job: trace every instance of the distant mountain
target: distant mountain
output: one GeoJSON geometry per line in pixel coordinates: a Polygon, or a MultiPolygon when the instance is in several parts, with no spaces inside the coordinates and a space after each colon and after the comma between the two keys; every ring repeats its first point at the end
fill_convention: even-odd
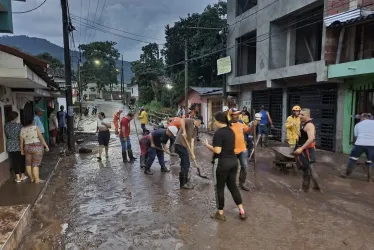
{"type": "MultiPolygon", "coordinates": [[[[64,60],[64,53],[63,48],[57,45],[52,43],[45,39],[34,37],[30,37],[22,35],[18,36],[0,36],[0,44],[8,46],[17,48],[24,52],[32,55],[36,55],[47,52],[51,54],[54,57],[58,59],[63,62],[64,60]]],[[[125,83],[130,83],[133,76],[134,75],[131,69],[131,62],[124,61],[124,75],[125,83]]],[[[72,51],[72,58],[78,58],[78,51],[72,51]]],[[[117,61],[117,68],[121,68],[121,61],[117,61]]],[[[77,66],[75,63],[71,66],[76,70],[77,66]]],[[[117,79],[120,81],[120,74],[117,79]]],[[[72,61],[77,62],[73,59],[72,61]]]]}

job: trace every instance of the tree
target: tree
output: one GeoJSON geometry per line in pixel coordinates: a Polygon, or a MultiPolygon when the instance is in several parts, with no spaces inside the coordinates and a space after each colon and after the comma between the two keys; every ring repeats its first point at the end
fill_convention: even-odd
{"type": "Polygon", "coordinates": [[[133,84],[138,84],[139,88],[140,96],[140,102],[145,103],[149,102],[153,100],[159,101],[161,96],[162,86],[164,83],[164,78],[162,77],[164,74],[163,69],[164,67],[163,60],[160,56],[160,51],[157,43],[152,43],[142,47],[142,53],[139,60],[132,63],[132,69],[134,73],[134,76],[132,80],[133,84]],[[153,93],[148,92],[151,89],[153,93]]]}
{"type": "Polygon", "coordinates": [[[64,64],[61,61],[54,57],[50,54],[46,52],[47,53],[41,53],[43,54],[36,55],[36,57],[47,62],[51,68],[55,69],[60,68],[64,68],[64,64]]]}
{"type": "Polygon", "coordinates": [[[114,42],[105,41],[107,42],[95,42],[88,44],[83,44],[79,45],[79,49],[83,52],[82,54],[85,61],[81,69],[81,83],[80,89],[85,89],[88,83],[96,82],[98,92],[105,90],[108,85],[111,91],[112,91],[113,84],[117,84],[117,77],[118,71],[116,67],[116,60],[118,60],[120,55],[117,49],[113,47],[117,44],[114,42]]]}
{"type": "MultiPolygon", "coordinates": [[[[226,22],[225,17],[227,13],[227,3],[221,1],[216,4],[207,6],[202,14],[195,13],[191,15],[189,14],[186,18],[182,18],[171,27],[168,24],[165,29],[166,39],[166,43],[163,52],[165,59],[166,65],[172,65],[184,60],[185,39],[188,44],[188,57],[192,58],[222,50],[225,47],[226,37],[225,33],[219,34],[220,28],[224,29],[226,22]],[[217,29],[192,29],[189,27],[211,27],[217,29]]],[[[196,86],[221,86],[221,78],[217,76],[216,60],[220,58],[221,53],[216,53],[198,60],[189,61],[189,82],[196,86]]],[[[168,68],[168,74],[180,85],[184,85],[184,80],[177,80],[182,79],[179,74],[184,73],[184,67],[182,63],[181,65],[168,68]]]]}

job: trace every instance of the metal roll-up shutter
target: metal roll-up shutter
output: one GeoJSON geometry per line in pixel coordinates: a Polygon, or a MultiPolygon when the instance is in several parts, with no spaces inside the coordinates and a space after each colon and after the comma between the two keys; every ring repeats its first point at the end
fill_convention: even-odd
{"type": "Polygon", "coordinates": [[[266,110],[268,111],[273,121],[274,128],[271,128],[270,133],[273,137],[274,141],[275,140],[281,141],[282,135],[282,131],[283,123],[282,119],[283,103],[283,89],[279,88],[280,89],[270,89],[258,91],[252,91],[252,105],[255,110],[255,112],[259,112],[262,105],[264,105],[266,110]]]}
{"type": "Polygon", "coordinates": [[[288,104],[289,116],[291,113],[292,107],[295,105],[299,105],[303,108],[308,108],[311,110],[311,114],[314,123],[316,127],[316,146],[321,149],[331,151],[335,151],[336,135],[336,124],[337,102],[337,92],[336,88],[323,88],[320,86],[307,86],[309,87],[290,88],[288,92],[288,104]]]}

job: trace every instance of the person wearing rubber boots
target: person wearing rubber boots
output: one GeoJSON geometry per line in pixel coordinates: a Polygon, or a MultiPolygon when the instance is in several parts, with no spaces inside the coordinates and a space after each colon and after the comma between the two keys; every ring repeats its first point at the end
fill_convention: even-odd
{"type": "Polygon", "coordinates": [[[120,110],[114,114],[113,118],[113,122],[115,129],[115,134],[118,135],[119,133],[119,125],[121,113],[124,111],[120,110]]]}
{"type": "Polygon", "coordinates": [[[181,128],[178,133],[176,137],[175,144],[175,151],[178,155],[181,160],[181,169],[179,174],[180,186],[181,189],[192,189],[193,185],[190,182],[188,177],[190,165],[190,161],[189,157],[191,156],[192,159],[195,159],[194,149],[194,145],[195,127],[199,127],[201,124],[201,120],[197,118],[193,119],[181,119],[181,128]],[[188,147],[190,147],[191,151],[190,154],[188,147]]]}
{"type": "Polygon", "coordinates": [[[230,127],[233,131],[235,135],[235,147],[234,152],[238,159],[240,164],[239,185],[240,188],[245,191],[249,191],[249,189],[245,184],[247,175],[248,163],[248,151],[246,146],[245,141],[244,133],[248,133],[250,129],[247,125],[244,124],[239,122],[239,116],[242,112],[235,108],[231,108],[231,116],[230,127]]]}
{"type": "Polygon", "coordinates": [[[361,121],[355,125],[354,130],[355,143],[350,155],[349,162],[348,162],[345,174],[342,175],[343,178],[345,178],[352,174],[353,171],[358,160],[363,153],[365,153],[367,158],[366,164],[368,168],[367,181],[371,183],[371,168],[373,167],[374,155],[374,123],[373,116],[369,113],[365,113],[361,115],[361,121]]]}
{"type": "Polygon", "coordinates": [[[315,160],[315,126],[311,117],[310,113],[310,109],[301,109],[300,115],[301,125],[300,131],[300,135],[297,143],[295,149],[294,153],[296,157],[296,163],[297,167],[303,171],[303,179],[302,188],[304,192],[308,192],[310,188],[310,183],[312,179],[314,187],[312,188],[317,191],[322,191],[318,182],[318,177],[313,168],[315,160]]]}
{"type": "Polygon", "coordinates": [[[292,115],[288,117],[285,126],[287,130],[287,140],[290,147],[290,148],[294,149],[296,145],[296,143],[299,137],[300,133],[300,113],[301,109],[300,106],[294,106],[292,109],[292,115]]]}
{"type": "Polygon", "coordinates": [[[147,144],[149,143],[150,137],[150,131],[146,129],[144,132],[143,137],[139,140],[139,144],[141,149],[140,163],[140,167],[143,168],[145,167],[147,158],[147,149],[148,151],[147,144]]]}
{"type": "Polygon", "coordinates": [[[173,126],[172,126],[165,129],[160,129],[154,130],[151,134],[149,139],[149,143],[147,153],[147,161],[144,173],[147,175],[153,175],[153,174],[150,169],[156,157],[157,156],[159,163],[161,167],[161,172],[170,172],[170,170],[166,167],[164,159],[164,152],[170,154],[169,150],[167,149],[166,145],[170,138],[172,138],[176,136],[178,132],[177,128],[173,126]]]}
{"type": "Polygon", "coordinates": [[[268,111],[266,111],[264,106],[261,106],[261,109],[259,113],[261,114],[261,120],[259,128],[259,132],[262,138],[263,143],[264,141],[264,145],[266,148],[268,143],[269,129],[268,127],[270,123],[270,125],[273,129],[274,128],[272,120],[268,111]]]}
{"type": "Polygon", "coordinates": [[[124,163],[127,163],[130,161],[132,164],[136,159],[133,155],[130,138],[130,123],[134,117],[133,113],[128,113],[127,116],[123,117],[120,124],[120,139],[122,150],[122,158],[124,163]],[[129,160],[128,162],[128,160],[127,156],[128,154],[129,160]]]}

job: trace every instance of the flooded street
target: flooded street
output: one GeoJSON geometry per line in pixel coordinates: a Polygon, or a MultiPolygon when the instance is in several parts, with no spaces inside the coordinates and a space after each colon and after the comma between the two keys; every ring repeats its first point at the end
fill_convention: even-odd
{"type": "MultiPolygon", "coordinates": [[[[196,169],[191,168],[192,180],[196,185],[195,190],[180,190],[178,177],[179,165],[173,164],[177,159],[167,157],[167,165],[171,167],[171,173],[162,173],[156,160],[152,167],[154,176],[146,176],[140,168],[139,161],[133,164],[122,164],[119,138],[112,133],[110,144],[110,158],[99,163],[96,158],[97,148],[96,136],[85,136],[86,146],[95,150],[92,154],[70,156],[61,162],[40,202],[33,209],[33,223],[21,249],[146,249],[350,249],[374,249],[374,184],[366,183],[363,170],[358,168],[353,178],[345,180],[338,177],[340,164],[345,162],[341,159],[329,158],[332,154],[326,156],[321,154],[316,167],[322,183],[323,193],[313,192],[305,193],[299,190],[301,183],[301,173],[295,174],[291,171],[287,175],[272,167],[274,153],[269,149],[259,149],[257,167],[255,173],[251,164],[248,185],[252,187],[252,192],[241,191],[248,218],[245,222],[239,220],[236,207],[227,189],[225,210],[227,222],[215,222],[209,217],[215,210],[215,203],[210,160],[212,155],[199,142],[195,151],[199,165],[210,180],[202,179],[196,175],[196,169]]],[[[134,127],[131,138],[135,156],[139,157],[139,146],[134,127]]],[[[203,133],[202,137],[211,137],[203,133]]]]}

